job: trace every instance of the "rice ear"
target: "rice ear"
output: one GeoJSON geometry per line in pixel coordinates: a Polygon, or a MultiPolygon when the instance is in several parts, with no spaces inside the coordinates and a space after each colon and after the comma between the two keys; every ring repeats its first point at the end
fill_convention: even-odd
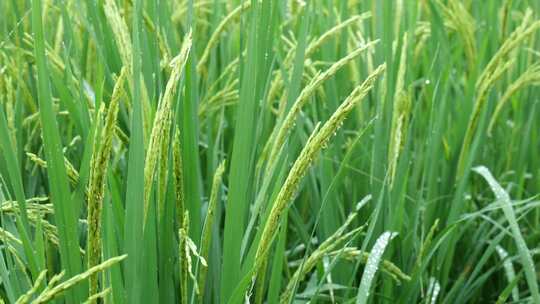
{"type": "Polygon", "coordinates": [[[368,76],[366,80],[351,93],[322,127],[316,127],[293,165],[282,187],[272,205],[269,216],[265,223],[258,247],[256,251],[254,265],[256,277],[258,272],[265,272],[261,268],[268,257],[268,251],[272,243],[282,215],[295,194],[299,186],[302,179],[318,154],[327,144],[329,140],[341,126],[343,122],[354,106],[366,96],[373,87],[377,78],[385,71],[387,65],[383,64],[376,68],[374,72],[368,76]]]}
{"type": "Polygon", "coordinates": [[[487,95],[489,91],[497,80],[514,64],[515,58],[506,61],[508,55],[520,45],[525,40],[533,35],[540,27],[540,20],[533,22],[531,21],[532,15],[532,11],[528,8],[523,18],[521,25],[513,32],[508,37],[490,60],[480,75],[476,83],[475,90],[475,103],[471,114],[466,132],[463,141],[459,157],[456,179],[462,178],[465,168],[465,163],[467,159],[472,141],[479,121],[480,115],[486,103],[487,95]]]}
{"type": "Polygon", "coordinates": [[[492,131],[501,111],[515,93],[525,87],[531,85],[540,85],[540,64],[537,63],[531,66],[521,75],[514,82],[510,84],[502,96],[499,100],[493,113],[490,120],[487,131],[488,136],[492,136],[492,131]]]}
{"type": "Polygon", "coordinates": [[[38,304],[48,302],[67,290],[79,283],[87,279],[91,276],[97,273],[101,272],[122,261],[128,256],[126,255],[122,255],[120,256],[114,257],[107,260],[98,265],[94,266],[90,268],[86,271],[71,278],[57,285],[56,284],[63,276],[63,272],[58,276],[50,280],[48,285],[36,299],[32,303],[38,304]]]}
{"type": "Polygon", "coordinates": [[[240,5],[228,14],[219,24],[216,28],[214,32],[211,36],[200,58],[196,68],[197,72],[201,73],[210,55],[211,50],[216,46],[219,41],[221,35],[225,30],[228,24],[240,16],[240,15],[251,7],[251,1],[243,1],[241,5],[240,5]]]}
{"type": "Polygon", "coordinates": [[[268,167],[272,167],[276,160],[286,139],[287,135],[293,127],[296,119],[302,108],[315,91],[327,80],[334,75],[343,67],[365,51],[369,49],[379,42],[375,40],[360,47],[350,53],[335,63],[329,68],[315,77],[301,92],[293,104],[290,110],[284,118],[281,125],[276,125],[276,128],[273,133],[274,135],[269,138],[266,149],[270,150],[268,158],[268,167]]]}
{"type": "Polygon", "coordinates": [[[388,182],[391,188],[392,186],[396,172],[396,168],[401,148],[406,139],[405,138],[408,118],[410,113],[410,99],[405,88],[405,78],[407,59],[408,36],[406,32],[403,38],[400,60],[396,83],[392,116],[390,139],[389,149],[388,151],[389,175],[388,182]]]}
{"type": "Polygon", "coordinates": [[[162,152],[163,145],[162,141],[168,141],[167,133],[170,128],[172,113],[174,106],[173,102],[181,76],[188,59],[192,44],[192,32],[190,31],[185,38],[179,55],[171,61],[172,70],[163,95],[159,104],[152,129],[145,161],[144,176],[145,183],[144,216],[145,223],[148,210],[151,191],[154,180],[156,167],[158,159],[162,152]]]}
{"type": "MultiPolygon", "coordinates": [[[[87,195],[87,207],[88,213],[87,217],[88,227],[87,232],[88,244],[87,248],[88,256],[88,267],[90,268],[99,264],[101,257],[101,219],[102,207],[105,191],[105,185],[114,134],[119,107],[120,98],[123,96],[123,88],[126,75],[126,68],[123,68],[116,82],[103,127],[96,127],[96,135],[94,139],[94,147],[92,155],[89,181],[87,195]]],[[[98,293],[98,278],[96,274],[90,276],[89,281],[89,293],[94,294],[98,293]]],[[[97,124],[101,124],[100,120],[104,110],[104,105],[103,103],[97,116],[98,118],[97,124]]]]}
{"type": "MultiPolygon", "coordinates": [[[[217,168],[213,178],[211,193],[210,198],[208,204],[208,209],[206,217],[204,222],[202,236],[200,254],[204,260],[208,260],[209,253],[212,236],[212,230],[216,207],[219,201],[218,195],[220,191],[223,175],[225,168],[225,160],[217,168]]],[[[206,281],[207,267],[203,266],[199,267],[198,286],[204,291],[200,293],[199,298],[202,301],[204,294],[205,285],[206,281]]]]}

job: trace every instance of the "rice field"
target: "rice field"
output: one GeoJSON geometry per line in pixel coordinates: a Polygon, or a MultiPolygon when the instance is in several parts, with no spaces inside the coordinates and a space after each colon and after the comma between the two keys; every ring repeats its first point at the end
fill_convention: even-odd
{"type": "Polygon", "coordinates": [[[287,303],[498,303],[540,303],[540,1],[416,0],[2,0],[0,8],[0,303],[287,303]]]}

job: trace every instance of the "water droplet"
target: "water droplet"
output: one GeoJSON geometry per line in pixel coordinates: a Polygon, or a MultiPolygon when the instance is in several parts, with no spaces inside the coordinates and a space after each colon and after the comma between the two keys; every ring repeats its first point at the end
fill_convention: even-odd
{"type": "Polygon", "coordinates": [[[438,281],[435,278],[431,277],[429,281],[428,290],[427,295],[428,293],[428,304],[432,304],[436,303],[436,300],[440,291],[440,285],[438,281]]]}
{"type": "Polygon", "coordinates": [[[375,275],[379,267],[379,264],[381,260],[385,250],[390,240],[392,240],[398,233],[386,231],[376,241],[369,255],[362,277],[360,287],[359,296],[366,301],[369,296],[369,292],[375,275]]]}

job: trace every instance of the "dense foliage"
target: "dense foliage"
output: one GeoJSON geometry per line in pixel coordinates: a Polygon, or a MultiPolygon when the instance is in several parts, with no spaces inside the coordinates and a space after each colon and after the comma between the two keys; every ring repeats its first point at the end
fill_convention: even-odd
{"type": "Polygon", "coordinates": [[[9,303],[243,303],[540,303],[539,280],[540,200],[540,90],[540,1],[405,0],[159,0],[0,0],[0,231],[0,300],[9,303]]]}

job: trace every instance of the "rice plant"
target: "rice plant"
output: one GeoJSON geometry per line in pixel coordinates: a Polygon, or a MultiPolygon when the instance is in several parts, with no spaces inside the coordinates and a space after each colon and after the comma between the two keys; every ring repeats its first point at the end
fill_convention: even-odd
{"type": "Polygon", "coordinates": [[[196,0],[0,0],[0,247],[0,303],[358,303],[540,303],[540,89],[540,1],[402,0],[196,0]]]}

